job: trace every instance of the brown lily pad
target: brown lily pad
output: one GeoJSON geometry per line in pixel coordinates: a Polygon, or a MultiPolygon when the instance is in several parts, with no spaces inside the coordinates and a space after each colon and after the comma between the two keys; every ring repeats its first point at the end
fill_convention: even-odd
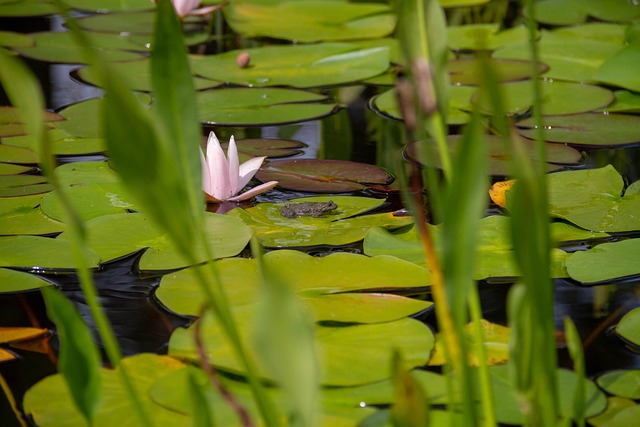
{"type": "Polygon", "coordinates": [[[284,188],[297,191],[303,191],[323,193],[335,193],[359,191],[366,189],[370,185],[384,185],[393,182],[393,177],[385,171],[375,166],[361,163],[339,160],[303,159],[287,160],[274,161],[263,167],[256,175],[257,179],[265,182],[275,180],[279,182],[278,186],[284,188]]]}

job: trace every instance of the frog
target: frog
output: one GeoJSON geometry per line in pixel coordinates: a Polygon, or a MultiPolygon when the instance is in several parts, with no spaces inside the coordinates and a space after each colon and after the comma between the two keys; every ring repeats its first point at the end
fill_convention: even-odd
{"type": "Polygon", "coordinates": [[[338,207],[333,201],[329,200],[328,202],[311,202],[289,203],[285,204],[280,210],[280,214],[284,217],[291,219],[301,216],[309,216],[314,218],[318,218],[322,216],[326,213],[334,210],[338,207]]]}

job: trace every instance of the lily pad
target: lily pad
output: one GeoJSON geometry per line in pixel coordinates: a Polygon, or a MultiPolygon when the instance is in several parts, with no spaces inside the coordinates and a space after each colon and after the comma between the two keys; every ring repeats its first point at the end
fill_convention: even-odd
{"type": "MultiPolygon", "coordinates": [[[[152,92],[150,61],[149,57],[138,60],[134,61],[121,62],[112,64],[112,69],[119,73],[119,75],[126,76],[126,82],[131,90],[137,91],[152,92]]],[[[84,67],[79,70],[78,74],[81,79],[96,86],[100,86],[99,76],[93,67],[84,67]]],[[[197,77],[194,77],[194,86],[196,90],[209,89],[221,85],[220,83],[210,80],[197,77]]]]}
{"type": "MultiPolygon", "coordinates": [[[[99,255],[102,263],[108,262],[143,249],[147,249],[138,263],[141,271],[170,270],[188,266],[190,263],[174,246],[167,235],[156,227],[147,216],[141,213],[125,213],[100,216],[85,223],[89,247],[99,255]]],[[[237,219],[222,215],[207,213],[205,217],[206,236],[210,247],[210,252],[213,259],[237,255],[247,244],[251,236],[251,230],[237,219]]],[[[209,260],[203,247],[197,246],[197,263],[209,260]]],[[[62,233],[58,238],[67,239],[66,233],[62,233]]]]}
{"type": "MultiPolygon", "coordinates": [[[[479,223],[477,242],[474,279],[479,280],[483,279],[508,278],[516,277],[520,275],[518,268],[513,257],[513,248],[509,236],[509,218],[495,215],[481,219],[479,223]]],[[[415,227],[395,232],[375,227],[371,229],[367,234],[364,241],[364,253],[370,256],[385,255],[391,255],[411,262],[421,266],[425,265],[424,253],[416,231],[415,227]]],[[[561,250],[555,248],[552,252],[552,277],[567,277],[562,263],[568,254],[561,250]]],[[[440,247],[440,226],[430,226],[434,237],[436,248],[440,247]]]]}
{"type": "MultiPolygon", "coordinates": [[[[624,45],[608,41],[594,40],[586,38],[579,38],[559,33],[544,31],[538,43],[539,53],[539,60],[549,66],[549,70],[545,74],[546,79],[555,79],[578,82],[594,82],[593,75],[604,63],[622,49],[624,45]]],[[[527,43],[510,45],[497,50],[493,54],[493,58],[505,58],[531,60],[529,47],[527,43]]]]}
{"type": "MultiPolygon", "coordinates": [[[[562,218],[578,226],[588,230],[606,232],[623,232],[640,230],[640,195],[636,192],[632,191],[633,187],[627,190],[628,194],[622,195],[624,186],[623,179],[611,164],[602,168],[559,172],[547,176],[549,192],[549,210],[551,215],[562,218]]],[[[507,197],[507,208],[509,205],[509,197],[507,197]]]]}
{"type": "Polygon", "coordinates": [[[523,25],[506,29],[501,31],[498,23],[489,23],[487,24],[475,24],[455,26],[449,26],[447,29],[447,42],[450,49],[455,50],[494,50],[504,46],[516,43],[521,43],[527,41],[529,37],[528,29],[523,25]]]}
{"type": "Polygon", "coordinates": [[[193,71],[200,76],[221,82],[253,87],[276,86],[286,86],[302,88],[309,88],[342,84],[360,81],[381,74],[389,68],[389,50],[384,47],[361,49],[356,45],[345,43],[319,43],[321,44],[270,46],[230,51],[220,54],[197,57],[193,59],[193,71]],[[237,58],[239,54],[248,54],[250,58],[250,65],[242,69],[238,66],[237,58]]]}
{"type": "Polygon", "coordinates": [[[607,243],[602,243],[588,250],[576,252],[569,256],[566,262],[567,271],[573,279],[586,284],[592,284],[624,278],[630,276],[640,275],[640,266],[637,261],[637,255],[640,248],[640,239],[628,239],[622,241],[607,243]]]}
{"type": "MultiPolygon", "coordinates": [[[[509,82],[528,79],[531,77],[532,62],[521,60],[487,58],[488,65],[495,74],[494,78],[499,82],[509,82]]],[[[475,58],[450,60],[447,66],[451,85],[468,85],[477,86],[481,85],[483,81],[483,77],[480,68],[480,61],[475,58]]],[[[538,73],[542,74],[547,71],[549,67],[545,64],[539,62],[538,73]]]]}
{"type": "Polygon", "coordinates": [[[59,12],[58,7],[48,0],[23,0],[19,1],[9,1],[0,3],[0,16],[5,17],[31,17],[55,14],[59,12]]]}
{"type": "MultiPolygon", "coordinates": [[[[6,237],[0,237],[0,266],[7,267],[13,267],[35,271],[64,270],[73,269],[77,267],[73,254],[71,242],[57,239],[33,236],[8,236],[6,237]]],[[[99,259],[97,255],[91,251],[86,251],[85,258],[91,267],[97,267],[99,259]]]]}
{"type": "Polygon", "coordinates": [[[34,164],[38,163],[38,157],[36,152],[30,149],[10,145],[10,140],[13,138],[2,138],[3,143],[0,146],[0,160],[7,163],[28,164],[34,164]]]}
{"type": "MultiPolygon", "coordinates": [[[[106,150],[106,144],[103,138],[84,138],[71,135],[60,129],[55,128],[47,131],[48,142],[53,155],[69,156],[84,155],[88,154],[101,153],[106,150]]],[[[3,138],[2,140],[4,144],[10,145],[18,147],[22,147],[36,151],[37,149],[35,142],[32,138],[25,136],[13,136],[15,137],[3,138]]]]}
{"type": "Polygon", "coordinates": [[[106,13],[122,11],[132,11],[153,9],[154,5],[144,0],[65,0],[65,3],[72,8],[91,12],[102,13],[106,13]]]}
{"type": "Polygon", "coordinates": [[[0,294],[18,292],[24,292],[52,285],[51,283],[34,274],[4,268],[0,268],[0,294]]]}
{"type": "MultiPolygon", "coordinates": [[[[484,135],[484,141],[487,147],[488,161],[487,171],[491,176],[507,176],[512,172],[509,149],[506,145],[501,137],[490,135],[484,135]]],[[[580,163],[582,159],[582,154],[573,148],[564,145],[556,144],[547,144],[546,148],[547,162],[547,171],[562,169],[562,165],[576,165],[580,163]]],[[[423,166],[441,168],[440,158],[438,149],[435,143],[431,141],[426,141],[422,147],[423,151],[429,162],[426,165],[419,161],[417,153],[417,141],[407,145],[404,151],[406,157],[418,163],[423,166]]],[[[447,138],[449,153],[453,156],[458,155],[461,145],[462,139],[462,135],[449,135],[447,138]]],[[[539,163],[537,156],[537,151],[534,143],[525,139],[522,144],[533,162],[539,163]]]]}
{"type": "Polygon", "coordinates": [[[64,164],[57,167],[54,172],[61,186],[65,186],[69,187],[81,184],[100,183],[120,183],[121,179],[117,173],[110,167],[108,162],[102,161],[91,161],[83,162],[79,161],[64,164]]]}
{"type": "MultiPolygon", "coordinates": [[[[0,163],[0,175],[12,175],[25,173],[32,172],[36,171],[35,167],[25,166],[13,164],[5,163],[0,163]]],[[[1,147],[0,150],[1,152],[1,147]]]]}
{"type": "MultiPolygon", "coordinates": [[[[43,32],[30,34],[35,39],[35,44],[31,47],[14,49],[24,56],[42,61],[57,63],[62,63],[83,64],[87,62],[82,48],[78,47],[70,32],[43,32]]],[[[147,50],[133,43],[126,37],[114,34],[105,34],[93,33],[88,35],[94,49],[99,50],[100,55],[106,60],[111,61],[127,61],[141,58],[140,54],[132,52],[134,50],[147,50]]]]}
{"type": "Polygon", "coordinates": [[[604,2],[597,0],[545,0],[534,3],[534,15],[536,20],[545,24],[558,25],[568,25],[580,23],[585,21],[590,17],[605,21],[616,21],[620,22],[631,21],[640,16],[640,12],[636,4],[623,0],[611,0],[604,2]]]}
{"type": "Polygon", "coordinates": [[[51,191],[51,187],[47,182],[47,178],[40,175],[0,175],[0,198],[5,197],[12,197],[46,193],[46,192],[51,191]]]}
{"type": "Polygon", "coordinates": [[[362,191],[366,189],[368,185],[388,185],[394,180],[387,172],[373,165],[342,160],[300,159],[290,160],[272,161],[258,171],[256,178],[264,182],[275,180],[278,181],[278,186],[286,189],[322,193],[332,193],[362,191]]]}
{"type": "Polygon", "coordinates": [[[0,235],[48,235],[62,232],[65,228],[65,224],[51,218],[44,214],[38,205],[43,194],[37,194],[19,197],[0,198],[0,206],[7,207],[7,210],[0,215],[0,235]],[[4,200],[11,200],[8,206],[4,204],[4,200]]]}
{"type": "MultiPolygon", "coordinates": [[[[602,413],[595,417],[589,418],[588,421],[589,425],[596,427],[601,427],[605,426],[612,427],[616,427],[615,425],[609,424],[615,417],[618,413],[626,409],[638,405],[632,400],[614,396],[607,398],[607,407],[602,413]]],[[[625,427],[625,424],[620,423],[619,427],[625,427]]]]}
{"type": "Polygon", "coordinates": [[[637,405],[621,408],[605,423],[601,424],[601,426],[606,427],[626,427],[632,425],[639,419],[640,415],[640,405],[635,404],[637,405]]]}
{"type": "Polygon", "coordinates": [[[327,103],[326,96],[307,91],[279,88],[264,88],[260,89],[246,88],[226,88],[200,92],[196,93],[196,98],[200,121],[207,125],[228,126],[251,126],[284,124],[317,119],[334,113],[337,109],[337,104],[327,103]]]}
{"type": "Polygon", "coordinates": [[[615,333],[627,342],[637,347],[640,347],[640,308],[635,308],[623,316],[615,328],[615,333]]]}
{"type": "Polygon", "coordinates": [[[632,399],[640,399],[640,370],[636,369],[630,369],[628,370],[619,370],[608,372],[599,376],[596,380],[597,384],[603,389],[610,394],[621,397],[632,399]]]}
{"type": "Polygon", "coordinates": [[[618,90],[614,91],[615,99],[613,103],[608,106],[602,110],[612,113],[640,113],[640,94],[628,91],[629,90],[618,90]]]}
{"type": "MultiPolygon", "coordinates": [[[[433,346],[433,334],[426,325],[409,317],[391,322],[338,327],[316,326],[316,344],[321,370],[321,385],[350,386],[382,380],[390,377],[392,355],[396,350],[400,353],[407,369],[423,365],[426,361],[433,346]]],[[[227,342],[226,336],[212,314],[208,312],[201,320],[201,335],[205,350],[211,361],[218,369],[243,374],[243,370],[237,360],[231,346],[227,342]]],[[[244,306],[234,309],[234,315],[244,346],[257,362],[257,367],[261,377],[271,378],[254,347],[249,345],[255,325],[257,306],[244,306]]],[[[193,327],[188,330],[179,328],[174,331],[169,341],[169,355],[195,361],[198,357],[194,342],[193,327]]]]}
{"type": "MultiPolygon", "coordinates": [[[[288,157],[302,153],[302,149],[307,147],[307,145],[299,141],[288,139],[266,138],[250,138],[246,139],[237,139],[235,140],[239,154],[241,157],[241,162],[244,155],[248,161],[249,158],[265,156],[269,158],[277,158],[288,157]]],[[[220,144],[225,152],[228,150],[228,143],[224,142],[220,144]]]]}
{"type": "MultiPolygon", "coordinates": [[[[268,268],[273,269],[284,282],[291,286],[301,299],[302,304],[312,313],[316,321],[326,321],[368,323],[391,321],[414,314],[431,306],[431,302],[421,301],[385,293],[410,288],[429,286],[430,280],[425,269],[391,257],[377,257],[373,258],[347,253],[337,253],[319,258],[297,251],[281,250],[267,253],[263,258],[268,268]],[[295,265],[295,270],[289,267],[295,265]]],[[[260,300],[261,279],[255,259],[231,258],[216,261],[215,266],[218,277],[232,306],[250,305],[260,300]]],[[[192,267],[163,276],[155,295],[168,309],[183,315],[198,316],[204,296],[192,267]]],[[[214,287],[213,281],[209,286],[214,287]]]]}
{"type": "Polygon", "coordinates": [[[593,76],[593,79],[604,84],[612,85],[635,91],[640,91],[640,78],[635,71],[640,60],[640,42],[636,42],[627,46],[618,52],[604,63],[600,67],[593,76]]]}
{"type": "MultiPolygon", "coordinates": [[[[551,115],[560,115],[582,113],[605,107],[614,100],[613,92],[602,87],[577,83],[543,80],[541,84],[542,94],[542,103],[541,108],[544,114],[551,115]]],[[[512,115],[524,114],[529,111],[533,104],[532,82],[527,81],[504,83],[500,85],[503,103],[503,112],[512,115]]],[[[480,108],[483,112],[492,113],[490,99],[481,97],[479,91],[472,97],[472,102],[480,108]]]]}
{"type": "Polygon", "coordinates": [[[371,228],[377,226],[393,229],[402,227],[412,223],[412,219],[408,217],[395,217],[390,213],[385,213],[357,216],[381,205],[384,201],[372,198],[349,196],[320,196],[289,200],[289,202],[324,202],[333,201],[338,207],[333,211],[317,218],[302,216],[295,218],[286,218],[279,213],[284,203],[262,203],[247,209],[234,209],[226,215],[240,219],[252,228],[256,236],[262,245],[272,248],[322,246],[322,245],[339,246],[347,245],[363,239],[367,231],[371,228]]]}
{"type": "MultiPolygon", "coordinates": [[[[618,147],[640,143],[640,136],[637,131],[640,124],[640,116],[621,114],[587,113],[583,114],[554,116],[543,116],[542,122],[543,128],[542,134],[545,141],[564,143],[582,147],[592,146],[597,147],[618,147]]],[[[531,117],[515,123],[518,131],[522,136],[533,139],[536,133],[535,124],[531,117]]]]}
{"type": "Polygon", "coordinates": [[[330,2],[314,0],[295,0],[266,3],[262,2],[237,2],[224,9],[225,17],[230,27],[237,33],[250,37],[260,36],[290,40],[302,43],[308,43],[322,41],[338,41],[342,40],[382,38],[392,33],[397,19],[388,6],[378,3],[353,3],[343,0],[335,0],[330,2]]]}
{"type": "MultiPolygon", "coordinates": [[[[155,426],[165,427],[189,424],[189,420],[186,416],[176,413],[154,403],[149,396],[149,390],[155,382],[166,375],[183,368],[184,364],[174,358],[152,354],[140,354],[122,359],[122,361],[134,390],[144,410],[155,426]]],[[[24,399],[25,412],[41,427],[65,425],[84,426],[86,422],[83,416],[76,408],[65,380],[61,374],[55,374],[45,378],[37,383],[26,392],[24,399]]],[[[138,423],[130,401],[126,397],[127,393],[120,374],[117,370],[102,368],[100,381],[101,385],[100,399],[95,417],[106,425],[134,425],[138,423]]]]}

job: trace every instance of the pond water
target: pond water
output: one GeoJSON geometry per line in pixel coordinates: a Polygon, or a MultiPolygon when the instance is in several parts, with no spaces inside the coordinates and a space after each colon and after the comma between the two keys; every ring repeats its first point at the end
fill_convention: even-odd
{"type": "MultiPolygon", "coordinates": [[[[136,267],[141,254],[134,254],[114,262],[107,263],[95,276],[101,302],[114,329],[124,354],[129,355],[146,352],[166,354],[171,333],[176,327],[189,325],[194,319],[170,313],[156,298],[154,292],[161,278],[160,274],[139,274],[136,267]]],[[[595,375],[607,370],[640,368],[640,355],[624,345],[610,330],[623,315],[640,305],[640,281],[633,277],[611,284],[587,287],[567,279],[555,279],[555,321],[557,330],[563,330],[563,317],[568,316],[574,320],[583,339],[587,344],[585,348],[587,375],[595,375]]],[[[383,92],[387,88],[354,85],[345,109],[327,118],[292,125],[226,129],[221,132],[256,138],[289,138],[306,144],[298,158],[328,158],[380,165],[378,146],[379,128],[384,120],[387,126],[400,126],[399,122],[391,122],[368,109],[370,97],[383,92]],[[343,136],[339,142],[332,140],[337,135],[343,136]]],[[[28,59],[29,65],[39,77],[45,90],[48,108],[55,111],[79,101],[100,96],[101,90],[79,82],[72,75],[77,66],[52,64],[28,59]]],[[[35,325],[54,329],[47,317],[39,291],[32,292],[0,294],[0,326],[22,326],[35,325]]],[[[17,361],[0,365],[0,371],[11,385],[16,398],[20,400],[26,390],[45,376],[54,373],[55,369],[47,355],[21,350],[13,350],[22,358],[17,361]]],[[[587,162],[577,167],[598,167],[613,163],[629,183],[640,179],[640,148],[631,147],[622,149],[586,149],[587,162]]],[[[506,325],[506,296],[511,284],[507,281],[497,283],[481,282],[479,289],[485,319],[506,325]]],[[[42,274],[57,285],[76,306],[95,334],[92,320],[74,274],[42,274]]],[[[0,29],[27,32],[59,29],[59,21],[55,19],[2,19],[0,29]]],[[[293,198],[314,195],[306,192],[277,189],[255,198],[254,203],[286,201],[293,198]]],[[[305,250],[313,255],[322,256],[338,251],[363,253],[362,243],[340,247],[316,247],[305,250]]],[[[0,425],[7,426],[19,425],[13,416],[4,395],[0,400],[0,425]]],[[[437,325],[433,311],[428,310],[414,316],[435,329],[437,325]]],[[[60,163],[103,159],[99,156],[62,156],[60,163]]],[[[558,342],[561,366],[571,367],[570,361],[559,335],[558,342]]],[[[390,199],[391,210],[401,208],[399,195],[391,193],[390,199]]],[[[501,213],[500,209],[493,204],[487,209],[488,214],[501,213]]],[[[9,104],[2,93],[0,105],[9,104]]],[[[214,212],[218,206],[209,206],[214,212]]],[[[419,295],[428,299],[430,294],[419,295]]]]}

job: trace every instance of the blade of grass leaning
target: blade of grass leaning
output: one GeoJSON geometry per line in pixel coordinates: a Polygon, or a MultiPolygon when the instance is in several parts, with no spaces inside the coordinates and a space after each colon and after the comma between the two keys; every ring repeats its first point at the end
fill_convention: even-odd
{"type": "MultiPolygon", "coordinates": [[[[573,400],[573,421],[580,427],[585,427],[585,411],[586,371],[582,342],[578,331],[571,318],[565,316],[564,322],[566,341],[570,356],[573,361],[573,369],[576,375],[576,383],[575,394],[573,400]]],[[[567,425],[571,425],[572,421],[567,419],[567,425]]]]}
{"type": "Polygon", "coordinates": [[[394,427],[420,427],[429,425],[429,407],[427,398],[424,391],[421,386],[402,365],[402,357],[396,350],[392,362],[393,366],[395,395],[394,402],[391,408],[391,416],[394,427]]]}
{"type": "Polygon", "coordinates": [[[56,325],[60,342],[60,346],[58,362],[58,369],[65,379],[76,406],[86,419],[89,425],[93,425],[96,412],[99,406],[101,393],[100,386],[100,375],[101,358],[86,324],[80,316],[73,304],[57,291],[52,288],[43,288],[42,291],[46,306],[48,316],[56,325]]]}

